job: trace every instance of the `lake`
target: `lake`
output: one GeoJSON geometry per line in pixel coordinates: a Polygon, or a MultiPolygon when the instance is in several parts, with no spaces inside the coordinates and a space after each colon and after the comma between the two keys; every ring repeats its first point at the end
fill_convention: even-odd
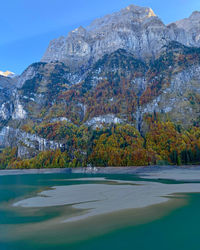
{"type": "Polygon", "coordinates": [[[68,249],[73,250],[82,249],[86,250],[93,249],[129,249],[144,250],[148,249],[177,250],[199,249],[200,239],[200,171],[190,170],[169,171],[155,173],[135,174],[33,174],[0,176],[0,250],[51,249],[68,249]]]}

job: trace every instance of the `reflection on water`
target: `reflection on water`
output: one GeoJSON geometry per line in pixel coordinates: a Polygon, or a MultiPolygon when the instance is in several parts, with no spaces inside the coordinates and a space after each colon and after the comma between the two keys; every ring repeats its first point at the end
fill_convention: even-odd
{"type": "MultiPolygon", "coordinates": [[[[6,250],[13,249],[57,249],[158,249],[155,243],[161,241],[156,237],[161,237],[160,233],[165,232],[168,239],[166,246],[170,244],[170,238],[173,230],[175,235],[178,233],[176,225],[181,224],[180,230],[184,234],[187,227],[189,213],[191,216],[190,224],[192,232],[196,227],[196,222],[200,220],[200,216],[194,220],[198,210],[196,206],[200,205],[200,194],[187,194],[176,195],[167,202],[140,209],[131,209],[123,211],[114,212],[106,215],[95,216],[84,220],[71,223],[61,223],[64,219],[85,213],[85,210],[73,208],[71,205],[36,208],[29,208],[13,207],[12,204],[22,199],[32,197],[44,190],[49,190],[52,186],[66,185],[78,185],[95,183],[102,184],[108,183],[108,181],[101,179],[96,179],[90,180],[91,175],[65,175],[54,174],[50,175],[0,176],[0,249],[6,250]],[[187,217],[181,218],[181,213],[187,217]],[[144,237],[149,240],[148,245],[144,237]],[[153,247],[153,239],[156,240],[153,247]],[[169,231],[169,220],[171,223],[169,231]],[[151,235],[151,240],[148,235],[151,235]]],[[[135,176],[121,175],[98,176],[98,178],[111,178],[110,185],[117,185],[113,180],[136,181],[141,181],[141,179],[135,176]]],[[[168,184],[173,184],[178,182],[168,180],[168,184]]],[[[183,241],[191,238],[184,237],[183,241]]],[[[168,249],[181,249],[179,248],[165,248],[168,249]]],[[[190,249],[183,246],[183,249],[190,249]]],[[[193,250],[199,248],[189,248],[193,250]]],[[[179,239],[179,233],[176,238],[179,239]]],[[[123,185],[123,183],[117,183],[123,185]]]]}

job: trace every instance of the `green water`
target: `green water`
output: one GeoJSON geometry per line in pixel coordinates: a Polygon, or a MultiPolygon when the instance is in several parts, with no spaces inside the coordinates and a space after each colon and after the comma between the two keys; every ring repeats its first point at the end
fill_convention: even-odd
{"type": "MultiPolygon", "coordinates": [[[[118,214],[111,218],[103,217],[93,222],[92,220],[83,222],[67,228],[67,225],[55,226],[55,224],[47,223],[67,213],[72,214],[77,212],[68,206],[64,206],[48,208],[32,209],[13,208],[12,204],[16,201],[33,196],[38,192],[42,191],[57,185],[68,185],[88,183],[90,181],[78,181],[77,178],[86,177],[94,177],[91,175],[78,175],[53,174],[49,175],[29,175],[7,176],[0,176],[0,250],[59,249],[82,250],[115,249],[158,250],[173,250],[177,249],[186,250],[191,250],[200,249],[200,194],[190,194],[178,199],[186,201],[183,205],[172,207],[159,216],[146,221],[138,219],[138,223],[134,225],[134,219],[131,218],[132,213],[118,214]],[[68,179],[74,179],[74,181],[68,181],[68,179]],[[99,229],[95,233],[94,228],[99,229]]],[[[110,175],[105,177],[113,179],[130,180],[136,181],[141,179],[135,176],[125,175],[110,175]]],[[[151,217],[154,209],[162,210],[163,206],[159,207],[152,207],[150,215],[151,217]]],[[[141,215],[148,215],[148,208],[141,215]]],[[[170,184],[175,182],[168,181],[164,181],[170,184]]]]}

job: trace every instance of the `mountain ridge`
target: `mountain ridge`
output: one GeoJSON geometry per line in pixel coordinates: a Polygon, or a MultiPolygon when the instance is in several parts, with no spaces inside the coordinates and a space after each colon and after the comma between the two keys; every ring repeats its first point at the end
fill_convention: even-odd
{"type": "MultiPolygon", "coordinates": [[[[56,60],[64,62],[71,68],[82,67],[86,67],[86,68],[106,54],[121,48],[127,50],[132,53],[138,58],[149,58],[158,56],[163,46],[173,40],[181,43],[187,46],[200,47],[200,39],[198,35],[195,38],[191,30],[185,30],[185,25],[181,25],[181,21],[173,23],[169,25],[165,25],[158,16],[157,17],[150,8],[131,5],[122,10],[95,20],[88,26],[84,28],[82,26],[68,33],[67,37],[61,37],[51,41],[49,46],[41,60],[45,62],[56,61],[56,60]]],[[[197,22],[193,22],[193,24],[198,26],[198,22],[200,19],[199,15],[194,15],[197,22]]]]}

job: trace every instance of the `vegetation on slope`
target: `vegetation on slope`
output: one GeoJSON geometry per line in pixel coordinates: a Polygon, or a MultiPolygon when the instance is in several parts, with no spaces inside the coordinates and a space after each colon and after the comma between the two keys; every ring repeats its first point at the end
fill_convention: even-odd
{"type": "Polygon", "coordinates": [[[32,128],[32,132],[37,131],[38,134],[42,134],[45,138],[52,139],[56,139],[64,143],[64,148],[53,151],[42,152],[32,159],[20,159],[16,158],[17,149],[5,149],[0,155],[0,168],[36,168],[59,167],[78,167],[91,165],[96,166],[133,166],[163,164],[181,165],[182,164],[196,164],[200,163],[200,127],[194,126],[187,130],[182,129],[180,125],[176,125],[170,121],[164,122],[157,120],[152,116],[147,116],[146,119],[149,127],[148,131],[143,138],[133,125],[114,125],[107,127],[92,129],[83,126],[77,127],[64,122],[42,125],[32,128]]]}

